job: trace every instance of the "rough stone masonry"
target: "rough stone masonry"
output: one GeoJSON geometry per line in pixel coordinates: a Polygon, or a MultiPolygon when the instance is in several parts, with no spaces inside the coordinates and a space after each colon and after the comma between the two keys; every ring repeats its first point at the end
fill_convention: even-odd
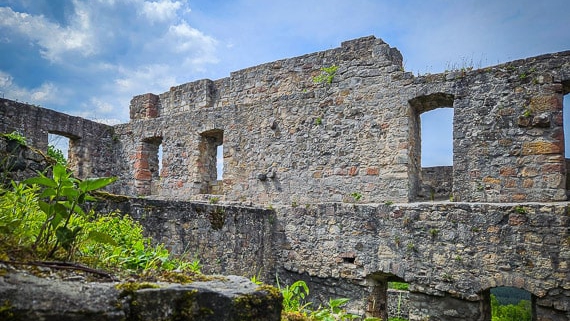
{"type": "Polygon", "coordinates": [[[217,81],[201,80],[173,87],[166,93],[136,95],[130,103],[131,122],[112,127],[7,100],[0,100],[1,132],[20,131],[38,148],[46,148],[48,132],[70,137],[70,163],[79,177],[109,175],[121,177],[111,191],[133,196],[128,203],[109,206],[122,208],[146,224],[149,234],[175,248],[203,256],[207,271],[249,275],[261,273],[269,283],[277,272],[285,280],[304,279],[323,296],[351,296],[353,312],[387,318],[386,281],[395,280],[410,282],[409,320],[490,320],[489,289],[500,286],[513,286],[530,291],[536,320],[568,320],[570,316],[570,219],[568,214],[562,97],[570,92],[570,52],[553,53],[476,70],[470,68],[417,77],[403,69],[401,53],[374,36],[343,42],[342,47],[243,69],[217,81]],[[421,169],[421,114],[439,108],[453,108],[453,168],[421,169]],[[223,178],[218,181],[216,162],[218,146],[223,150],[223,178]]]}

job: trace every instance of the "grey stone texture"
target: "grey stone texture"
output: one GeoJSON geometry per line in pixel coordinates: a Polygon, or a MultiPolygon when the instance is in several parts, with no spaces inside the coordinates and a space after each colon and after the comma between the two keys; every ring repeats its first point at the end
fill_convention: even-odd
{"type": "Polygon", "coordinates": [[[118,174],[115,167],[118,144],[117,137],[113,136],[113,127],[78,117],[68,115],[55,111],[5,99],[0,99],[0,133],[9,133],[16,132],[25,136],[29,145],[47,153],[48,141],[48,133],[60,135],[69,138],[69,154],[68,163],[78,178],[111,176],[118,174]]]}
{"type": "Polygon", "coordinates": [[[118,282],[104,282],[68,281],[35,276],[27,273],[17,272],[10,272],[0,275],[0,295],[2,307],[0,317],[5,320],[86,321],[84,320],[150,321],[189,320],[212,321],[239,321],[243,320],[274,321],[280,320],[281,306],[281,297],[260,288],[245,277],[229,276],[216,280],[186,284],[152,283],[157,288],[143,288],[133,291],[117,289],[118,282]]]}
{"type": "Polygon", "coordinates": [[[136,95],[130,104],[131,122],[111,127],[7,100],[0,100],[0,132],[18,131],[33,138],[34,147],[45,148],[47,131],[69,136],[73,142],[72,163],[80,176],[109,174],[121,177],[111,190],[135,197],[122,204],[109,204],[107,210],[122,208],[145,224],[148,233],[178,253],[199,254],[209,273],[260,274],[270,283],[276,273],[286,283],[302,278],[310,284],[313,298],[322,302],[331,297],[351,297],[350,311],[387,318],[388,310],[387,281],[396,280],[410,282],[409,320],[490,320],[489,289],[500,286],[512,286],[530,291],[537,320],[570,320],[570,222],[568,211],[562,100],[570,91],[570,51],[543,55],[476,70],[468,68],[418,77],[404,70],[400,53],[378,38],[367,37],[342,43],[340,48],[273,62],[231,73],[226,79],[196,81],[171,88],[167,93],[136,95]],[[421,169],[421,113],[442,107],[453,107],[453,167],[421,169]],[[224,178],[218,182],[215,171],[216,148],[223,145],[224,178]],[[315,77],[327,72],[322,67],[339,66],[330,81],[314,82],[315,77]],[[157,154],[162,149],[162,164],[157,154]],[[417,202],[433,199],[438,202],[417,202]]]}

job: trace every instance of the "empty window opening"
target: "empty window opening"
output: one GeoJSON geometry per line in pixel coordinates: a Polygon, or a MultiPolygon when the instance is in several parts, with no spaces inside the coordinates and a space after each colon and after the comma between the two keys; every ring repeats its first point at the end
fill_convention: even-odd
{"type": "Polygon", "coordinates": [[[223,180],[223,171],[224,167],[223,152],[223,145],[219,145],[218,147],[217,145],[216,163],[217,179],[219,181],[223,180]]]}
{"type": "Polygon", "coordinates": [[[163,144],[161,143],[158,147],[157,155],[158,161],[158,168],[159,176],[162,177],[163,163],[163,144]]]}
{"type": "Polygon", "coordinates": [[[564,95],[564,99],[562,103],[562,109],[563,115],[562,115],[564,130],[564,157],[566,158],[570,158],[570,137],[567,136],[570,134],[570,94],[566,93],[568,94],[564,95]]]}
{"type": "Polygon", "coordinates": [[[531,321],[536,319],[533,315],[533,296],[529,292],[522,289],[511,287],[498,287],[490,290],[490,308],[492,320],[500,320],[509,321],[513,320],[522,321],[531,321]]]}
{"type": "Polygon", "coordinates": [[[564,90],[564,97],[562,101],[562,128],[564,132],[564,158],[566,158],[566,193],[568,196],[570,189],[570,93],[570,80],[568,81],[564,81],[562,82],[564,90]]]}
{"type": "Polygon", "coordinates": [[[137,150],[134,168],[135,186],[139,195],[149,195],[158,194],[160,186],[160,173],[162,161],[161,149],[162,139],[161,137],[153,137],[142,140],[137,150]]]}
{"type": "Polygon", "coordinates": [[[428,95],[417,97],[409,101],[412,112],[410,127],[410,142],[409,163],[412,197],[419,201],[434,200],[449,200],[453,187],[453,124],[454,112],[453,108],[454,96],[446,93],[435,93],[428,95]]]}
{"type": "Polygon", "coordinates": [[[223,168],[223,131],[218,129],[214,129],[201,133],[199,148],[200,154],[197,165],[199,175],[200,193],[205,194],[221,194],[222,188],[223,168]]]}
{"type": "Polygon", "coordinates": [[[70,145],[70,138],[65,136],[53,133],[48,133],[48,156],[54,158],[58,163],[62,164],[67,165],[69,157],[70,145]]]}
{"type": "Polygon", "coordinates": [[[453,166],[453,108],[439,108],[421,114],[421,163],[421,167],[449,166],[453,166]]]}

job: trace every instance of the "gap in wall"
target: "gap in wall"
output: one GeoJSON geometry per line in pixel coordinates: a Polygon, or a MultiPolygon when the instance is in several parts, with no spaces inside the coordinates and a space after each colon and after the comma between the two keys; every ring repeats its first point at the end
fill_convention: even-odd
{"type": "Polygon", "coordinates": [[[564,129],[564,157],[566,158],[570,158],[570,137],[568,136],[570,133],[570,94],[566,94],[565,96],[564,94],[564,99],[562,105],[563,118],[564,124],[563,123],[564,129]]]}
{"type": "Polygon", "coordinates": [[[63,156],[66,160],[69,160],[69,151],[70,139],[67,137],[53,133],[48,133],[48,145],[53,147],[57,150],[61,151],[61,152],[63,156]]]}
{"type": "Polygon", "coordinates": [[[506,320],[529,321],[533,321],[533,302],[531,293],[525,290],[513,287],[498,287],[490,289],[490,299],[492,320],[506,320]]]}
{"type": "Polygon", "coordinates": [[[421,123],[421,167],[448,166],[453,166],[453,108],[442,107],[430,111],[424,112],[420,115],[421,123]]]}
{"type": "Polygon", "coordinates": [[[216,163],[217,179],[218,181],[223,180],[224,163],[223,160],[223,145],[219,145],[217,146],[216,155],[216,163]]]}

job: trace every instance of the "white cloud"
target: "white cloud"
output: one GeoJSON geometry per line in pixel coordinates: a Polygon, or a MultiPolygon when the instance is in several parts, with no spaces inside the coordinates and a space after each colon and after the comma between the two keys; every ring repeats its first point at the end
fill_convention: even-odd
{"type": "Polygon", "coordinates": [[[180,1],[162,0],[160,1],[146,2],[146,1],[141,4],[141,14],[148,18],[152,22],[156,22],[172,20],[176,20],[177,16],[177,11],[182,7],[182,3],[180,1]]]}
{"type": "Polygon", "coordinates": [[[121,67],[119,77],[114,81],[117,87],[117,91],[134,95],[142,94],[148,92],[156,92],[160,93],[167,90],[171,86],[176,84],[173,68],[164,64],[151,64],[132,69],[121,67]]]}
{"type": "Polygon", "coordinates": [[[88,32],[91,27],[88,11],[77,10],[72,23],[69,27],[62,27],[49,21],[42,16],[36,16],[25,13],[14,12],[10,7],[0,7],[0,29],[7,29],[18,34],[22,35],[41,47],[40,52],[44,58],[50,61],[55,62],[61,61],[63,54],[69,52],[76,52],[84,56],[89,56],[95,53],[96,50],[93,42],[92,35],[88,32]]]}
{"type": "Polygon", "coordinates": [[[42,83],[39,87],[28,89],[19,86],[13,82],[13,77],[9,74],[0,70],[0,92],[5,98],[12,99],[33,104],[44,104],[58,102],[62,102],[59,88],[54,84],[50,82],[42,83]]]}

